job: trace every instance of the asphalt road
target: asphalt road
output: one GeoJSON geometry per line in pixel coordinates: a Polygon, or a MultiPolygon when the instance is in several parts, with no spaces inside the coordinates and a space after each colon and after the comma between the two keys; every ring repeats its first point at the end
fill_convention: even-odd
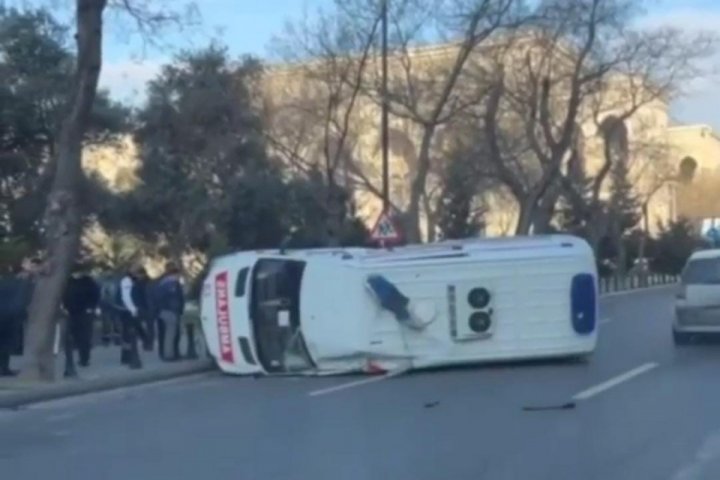
{"type": "Polygon", "coordinates": [[[492,479],[585,479],[671,480],[720,479],[720,344],[674,348],[670,335],[672,294],[664,289],[604,298],[599,348],[589,364],[551,363],[494,366],[418,373],[385,379],[360,377],[322,378],[236,378],[213,375],[38,405],[24,410],[0,412],[0,479],[70,478],[74,480],[185,479],[410,479],[415,480],[492,479]],[[574,400],[576,408],[529,411],[525,407],[555,407],[574,400]]]}

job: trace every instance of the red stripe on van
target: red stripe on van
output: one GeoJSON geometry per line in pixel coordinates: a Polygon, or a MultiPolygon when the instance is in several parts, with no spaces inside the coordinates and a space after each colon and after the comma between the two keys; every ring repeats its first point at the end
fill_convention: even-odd
{"type": "Polygon", "coordinates": [[[232,338],[230,322],[229,302],[228,293],[228,272],[222,272],[216,275],[215,280],[216,312],[220,353],[220,357],[223,362],[234,363],[234,358],[232,346],[232,338]]]}

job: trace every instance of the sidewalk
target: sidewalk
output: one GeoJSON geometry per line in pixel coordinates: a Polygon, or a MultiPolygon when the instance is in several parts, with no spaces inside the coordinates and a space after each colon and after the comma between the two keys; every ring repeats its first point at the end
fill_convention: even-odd
{"type": "MultiPolygon", "coordinates": [[[[56,374],[56,381],[51,383],[26,382],[18,378],[10,378],[0,377],[0,408],[16,408],[26,404],[55,399],[64,397],[146,383],[212,370],[213,365],[204,350],[199,349],[198,353],[199,359],[174,362],[162,362],[158,357],[157,351],[140,351],[143,367],[139,370],[131,370],[120,363],[120,347],[112,345],[107,347],[101,345],[93,348],[89,367],[84,368],[76,365],[78,377],[67,379],[63,377],[65,360],[64,353],[60,352],[55,358],[56,374]]],[[[22,369],[25,359],[21,357],[11,357],[11,369],[22,369]]],[[[186,347],[183,341],[181,352],[186,352],[186,347]]]]}

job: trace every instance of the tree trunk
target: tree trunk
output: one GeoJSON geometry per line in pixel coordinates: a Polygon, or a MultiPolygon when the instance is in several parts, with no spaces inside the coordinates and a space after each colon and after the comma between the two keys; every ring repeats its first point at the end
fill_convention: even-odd
{"type": "Polygon", "coordinates": [[[548,234],[551,230],[551,224],[555,214],[557,206],[561,193],[561,185],[558,183],[550,187],[541,200],[532,220],[533,232],[535,234],[548,234]]]}
{"type": "Polygon", "coordinates": [[[616,219],[610,227],[610,234],[614,249],[616,253],[616,257],[617,273],[624,276],[627,272],[627,252],[623,241],[621,229],[616,219]]]}
{"type": "Polygon", "coordinates": [[[423,207],[427,220],[427,241],[431,243],[437,241],[437,220],[436,215],[432,208],[430,199],[426,192],[423,195],[423,207]]]}
{"type": "Polygon", "coordinates": [[[532,224],[533,217],[534,211],[534,203],[526,199],[522,202],[520,202],[520,210],[517,223],[515,230],[515,236],[529,235],[532,224]]]}
{"type": "MultiPolygon", "coordinates": [[[[590,221],[587,222],[587,240],[596,256],[597,256],[601,240],[605,237],[608,231],[608,218],[607,214],[603,212],[599,212],[596,210],[590,217],[590,221]]],[[[600,206],[595,208],[601,208],[600,206]]]]}
{"type": "Polygon", "coordinates": [[[550,233],[550,225],[555,212],[555,205],[548,203],[540,206],[536,211],[533,219],[532,220],[532,230],[534,235],[546,234],[550,233]]]}
{"type": "Polygon", "coordinates": [[[341,242],[341,237],[343,222],[345,214],[345,199],[334,180],[334,171],[328,167],[327,176],[327,189],[325,197],[322,201],[325,211],[326,228],[324,234],[324,246],[329,247],[338,247],[341,242]]]}
{"type": "Polygon", "coordinates": [[[57,148],[56,169],[44,216],[45,227],[44,238],[47,256],[36,278],[34,291],[30,307],[28,328],[25,340],[25,349],[28,361],[21,375],[30,380],[53,380],[55,372],[53,350],[53,335],[55,330],[57,309],[68,276],[78,250],[81,232],[81,214],[78,199],[80,182],[82,175],[81,164],[82,142],[90,111],[95,99],[101,64],[102,16],[107,0],[76,0],[76,16],[78,56],[75,78],[75,87],[66,117],[62,125],[57,148]]]}
{"type": "Polygon", "coordinates": [[[408,243],[420,243],[422,239],[420,228],[420,203],[426,187],[426,181],[430,166],[430,148],[435,129],[434,125],[425,127],[421,144],[418,155],[417,170],[411,186],[410,198],[408,207],[406,213],[406,227],[407,231],[405,233],[408,243]]]}

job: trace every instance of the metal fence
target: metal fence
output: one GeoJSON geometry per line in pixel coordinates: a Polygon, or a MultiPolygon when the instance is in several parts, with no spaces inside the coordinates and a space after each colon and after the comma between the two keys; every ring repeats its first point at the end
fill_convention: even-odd
{"type": "Polygon", "coordinates": [[[601,277],[599,283],[600,293],[608,293],[638,289],[666,285],[672,285],[679,282],[679,277],[674,275],[658,274],[646,274],[642,275],[635,275],[617,276],[601,277]]]}

